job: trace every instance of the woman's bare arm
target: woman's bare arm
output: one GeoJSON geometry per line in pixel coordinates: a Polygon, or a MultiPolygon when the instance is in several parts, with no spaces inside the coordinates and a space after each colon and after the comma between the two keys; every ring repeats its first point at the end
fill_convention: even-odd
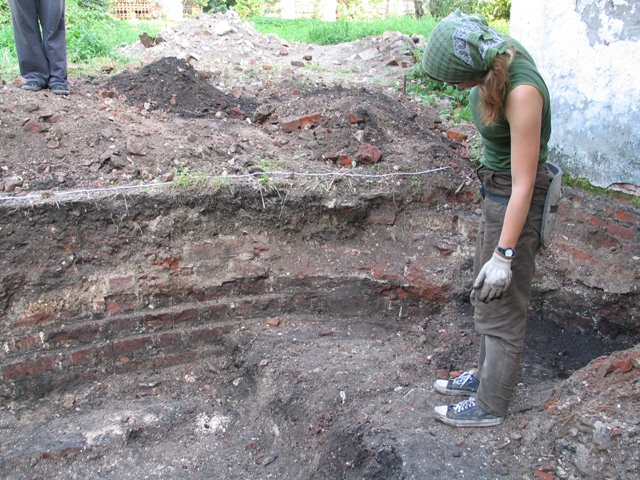
{"type": "Polygon", "coordinates": [[[542,118],[543,98],[535,87],[528,85],[519,85],[510,92],[506,104],[506,117],[510,124],[511,140],[511,157],[512,193],[506,212],[499,243],[502,248],[515,248],[528,214],[532,198],[538,164],[542,118]]]}

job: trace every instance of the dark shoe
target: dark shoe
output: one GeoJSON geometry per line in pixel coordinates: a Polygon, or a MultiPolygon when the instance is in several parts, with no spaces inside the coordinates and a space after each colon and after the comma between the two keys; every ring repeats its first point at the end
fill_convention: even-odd
{"type": "Polygon", "coordinates": [[[70,94],[70,90],[68,86],[64,84],[60,83],[55,83],[57,84],[49,85],[49,87],[51,92],[57,95],[68,95],[70,94]]]}
{"type": "Polygon", "coordinates": [[[27,81],[26,83],[21,86],[21,88],[28,91],[37,92],[41,90],[42,90],[43,86],[39,83],[36,81],[27,81]]]}
{"type": "Polygon", "coordinates": [[[435,380],[434,387],[437,392],[447,395],[467,395],[477,393],[479,386],[479,382],[471,372],[464,372],[457,378],[450,380],[435,380]]]}
{"type": "Polygon", "coordinates": [[[486,412],[480,407],[476,405],[476,397],[472,396],[469,399],[454,405],[447,405],[435,407],[436,419],[446,424],[458,427],[486,427],[500,425],[505,418],[492,415],[486,412]]]}

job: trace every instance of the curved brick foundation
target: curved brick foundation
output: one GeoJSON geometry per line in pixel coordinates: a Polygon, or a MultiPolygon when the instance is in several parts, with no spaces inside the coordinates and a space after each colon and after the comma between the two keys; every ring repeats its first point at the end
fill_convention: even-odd
{"type": "MultiPolygon", "coordinates": [[[[12,207],[2,206],[2,283],[0,301],[2,315],[0,364],[1,393],[6,400],[40,395],[80,380],[135,370],[177,365],[207,356],[224,355],[224,336],[237,322],[275,320],[284,315],[307,315],[426,322],[447,307],[470,311],[467,300],[477,215],[476,198],[443,188],[437,194],[397,197],[381,195],[333,200],[314,195],[287,199],[262,197],[254,190],[241,190],[231,195],[184,196],[167,194],[12,207]]],[[[622,249],[638,257],[638,212],[623,204],[600,200],[600,208],[571,192],[563,199],[562,220],[553,249],[541,253],[530,315],[627,341],[636,338],[640,329],[638,293],[633,283],[633,266],[608,282],[594,273],[581,277],[583,269],[608,270],[608,258],[598,252],[622,249]]]]}

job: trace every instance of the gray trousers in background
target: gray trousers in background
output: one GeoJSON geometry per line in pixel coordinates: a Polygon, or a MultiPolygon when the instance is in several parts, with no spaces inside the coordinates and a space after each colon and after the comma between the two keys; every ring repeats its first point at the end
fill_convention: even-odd
{"type": "MultiPolygon", "coordinates": [[[[509,403],[517,382],[526,329],[527,312],[535,266],[535,258],[540,246],[540,234],[544,201],[553,176],[547,167],[543,166],[538,169],[532,205],[515,249],[516,254],[512,263],[512,283],[502,297],[486,303],[478,301],[472,292],[475,328],[481,336],[478,368],[475,375],[480,382],[476,403],[490,414],[503,417],[507,415],[509,403]]],[[[507,205],[503,200],[511,195],[511,172],[497,172],[481,167],[477,172],[487,194],[483,202],[483,210],[478,234],[474,264],[474,280],[482,267],[492,256],[500,237],[507,205]]]]}
{"type": "Polygon", "coordinates": [[[8,0],[12,16],[15,43],[21,75],[28,81],[36,81],[42,86],[67,83],[67,59],[65,17],[65,0],[8,0]]]}

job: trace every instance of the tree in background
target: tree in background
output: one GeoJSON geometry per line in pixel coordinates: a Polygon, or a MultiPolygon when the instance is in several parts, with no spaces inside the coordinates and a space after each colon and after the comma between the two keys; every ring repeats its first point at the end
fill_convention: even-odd
{"type": "Polygon", "coordinates": [[[508,20],[510,16],[511,4],[511,0],[428,0],[428,10],[430,15],[437,18],[443,18],[453,11],[458,10],[467,13],[478,13],[482,15],[489,21],[493,20],[502,19],[508,20]]]}
{"type": "Polygon", "coordinates": [[[204,12],[210,13],[225,12],[230,9],[236,11],[241,18],[254,17],[262,16],[270,10],[274,5],[278,3],[278,0],[193,0],[195,4],[200,6],[204,12]]]}

